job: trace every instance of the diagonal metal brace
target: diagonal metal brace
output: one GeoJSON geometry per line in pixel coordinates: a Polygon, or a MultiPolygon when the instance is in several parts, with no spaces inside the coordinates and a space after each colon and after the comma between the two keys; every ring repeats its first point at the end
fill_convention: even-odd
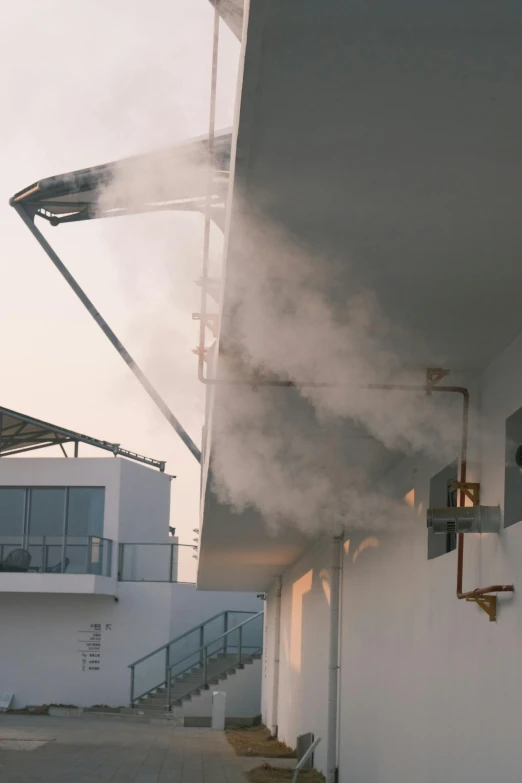
{"type": "Polygon", "coordinates": [[[497,596],[493,595],[485,595],[481,596],[477,596],[473,597],[470,596],[466,597],[466,601],[475,602],[482,610],[488,614],[490,622],[495,622],[496,620],[497,596]]]}
{"type": "Polygon", "coordinates": [[[206,314],[198,313],[192,313],[192,319],[198,321],[204,321],[205,325],[210,329],[214,337],[218,337],[219,325],[219,317],[217,314],[205,313],[206,314]]]}
{"type": "Polygon", "coordinates": [[[19,205],[12,203],[17,212],[49,258],[82,303],[145,390],[198,462],[201,463],[201,451],[190,437],[176,417],[128,352],[119,339],[99,312],[35,224],[34,215],[19,205]]]}
{"type": "Polygon", "coordinates": [[[450,371],[448,369],[438,368],[427,368],[426,373],[426,394],[429,396],[433,387],[437,385],[442,379],[448,375],[450,371]]]}
{"type": "Polygon", "coordinates": [[[477,506],[480,505],[480,483],[476,482],[457,482],[452,483],[450,486],[450,491],[459,490],[463,492],[466,497],[470,500],[473,506],[477,506]]]}
{"type": "Polygon", "coordinates": [[[201,349],[199,347],[195,347],[197,348],[192,349],[192,353],[196,355],[196,356],[200,356],[202,352],[203,356],[204,363],[208,363],[208,350],[207,348],[201,349]]]}

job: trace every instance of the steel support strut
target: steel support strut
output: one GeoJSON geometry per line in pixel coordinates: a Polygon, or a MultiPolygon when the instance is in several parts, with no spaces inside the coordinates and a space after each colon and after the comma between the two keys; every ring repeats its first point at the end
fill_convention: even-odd
{"type": "Polygon", "coordinates": [[[55,266],[64,278],[122,358],[167,420],[196,459],[201,463],[201,452],[163,399],[155,389],[88,297],[35,224],[34,219],[23,207],[17,204],[12,205],[55,266]]]}

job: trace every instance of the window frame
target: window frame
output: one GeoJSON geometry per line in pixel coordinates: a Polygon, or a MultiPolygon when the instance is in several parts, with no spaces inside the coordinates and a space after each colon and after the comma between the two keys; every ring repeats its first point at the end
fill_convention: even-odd
{"type": "MultiPolygon", "coordinates": [[[[65,493],[65,498],[62,530],[59,535],[54,534],[48,536],[52,538],[61,538],[65,539],[68,535],[69,509],[69,497],[71,489],[98,490],[103,490],[103,499],[102,516],[101,535],[95,537],[103,538],[105,531],[105,515],[106,485],[74,485],[0,485],[0,492],[3,490],[22,490],[24,493],[24,503],[22,525],[22,529],[20,534],[8,535],[14,539],[19,537],[22,546],[26,546],[31,535],[30,528],[30,519],[32,500],[32,492],[35,490],[63,490],[65,493]]],[[[49,534],[35,534],[35,537],[42,537],[49,534]]],[[[0,522],[0,536],[4,535],[1,528],[1,519],[0,522]]],[[[83,537],[76,535],[70,537],[83,537]]],[[[90,537],[88,534],[84,537],[90,537]]]]}

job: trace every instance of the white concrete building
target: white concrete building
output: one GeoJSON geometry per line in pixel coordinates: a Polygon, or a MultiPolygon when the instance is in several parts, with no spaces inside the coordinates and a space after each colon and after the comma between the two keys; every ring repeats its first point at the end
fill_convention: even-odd
{"type": "Polygon", "coordinates": [[[234,192],[229,203],[220,335],[207,373],[209,394],[198,587],[266,591],[262,719],[290,746],[306,731],[322,738],[314,762],[330,782],[351,783],[514,783],[520,779],[517,728],[522,692],[519,651],[522,642],[519,574],[522,570],[522,322],[517,302],[520,280],[521,223],[516,212],[521,196],[522,111],[515,97],[522,87],[521,16],[512,3],[354,3],[251,0],[244,30],[240,102],[233,137],[234,192]],[[502,517],[499,532],[453,534],[456,507],[476,503],[502,517]],[[427,528],[427,510],[441,507],[450,523],[441,535],[427,528]],[[371,291],[377,309],[356,303],[354,295],[371,291]],[[248,243],[245,215],[258,241],[248,243]],[[469,390],[469,427],[462,421],[469,390]]]}
{"type": "MultiPolygon", "coordinates": [[[[56,442],[97,445],[94,440],[0,408],[0,692],[14,694],[12,708],[48,704],[129,707],[131,682],[135,678],[134,702],[149,691],[149,700],[165,678],[165,647],[169,647],[171,665],[176,664],[178,647],[173,640],[195,628],[184,640],[183,657],[225,632],[224,621],[230,629],[263,608],[256,596],[197,592],[194,583],[194,546],[183,546],[169,532],[171,478],[163,472],[164,464],[134,454],[135,462],[128,458],[36,458],[22,456],[37,445],[56,442]],[[133,669],[128,666],[157,649],[163,649],[133,669]]],[[[253,719],[260,712],[260,668],[258,659],[242,672],[244,700],[231,696],[227,716],[253,719]]],[[[202,719],[209,717],[211,707],[195,698],[187,704],[189,716],[202,719]]],[[[173,672],[178,675],[194,662],[190,657],[173,672]]],[[[156,705],[162,713],[167,707],[164,700],[156,705]]],[[[132,456],[115,445],[114,452],[132,456]]]]}

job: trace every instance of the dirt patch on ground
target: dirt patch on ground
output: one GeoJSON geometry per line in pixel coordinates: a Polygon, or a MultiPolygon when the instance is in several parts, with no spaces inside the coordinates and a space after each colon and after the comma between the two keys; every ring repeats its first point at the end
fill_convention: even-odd
{"type": "MultiPolygon", "coordinates": [[[[263,765],[253,769],[246,773],[246,777],[249,783],[283,783],[286,781],[292,781],[294,772],[292,769],[275,767],[268,765],[263,765]]],[[[297,779],[298,783],[324,783],[325,779],[323,775],[317,771],[312,769],[299,771],[297,779]]]]}
{"type": "Polygon", "coordinates": [[[262,757],[267,758],[296,758],[295,751],[290,748],[283,743],[275,739],[270,735],[270,731],[264,726],[258,726],[235,729],[231,729],[226,731],[227,738],[238,756],[262,757]]]}

